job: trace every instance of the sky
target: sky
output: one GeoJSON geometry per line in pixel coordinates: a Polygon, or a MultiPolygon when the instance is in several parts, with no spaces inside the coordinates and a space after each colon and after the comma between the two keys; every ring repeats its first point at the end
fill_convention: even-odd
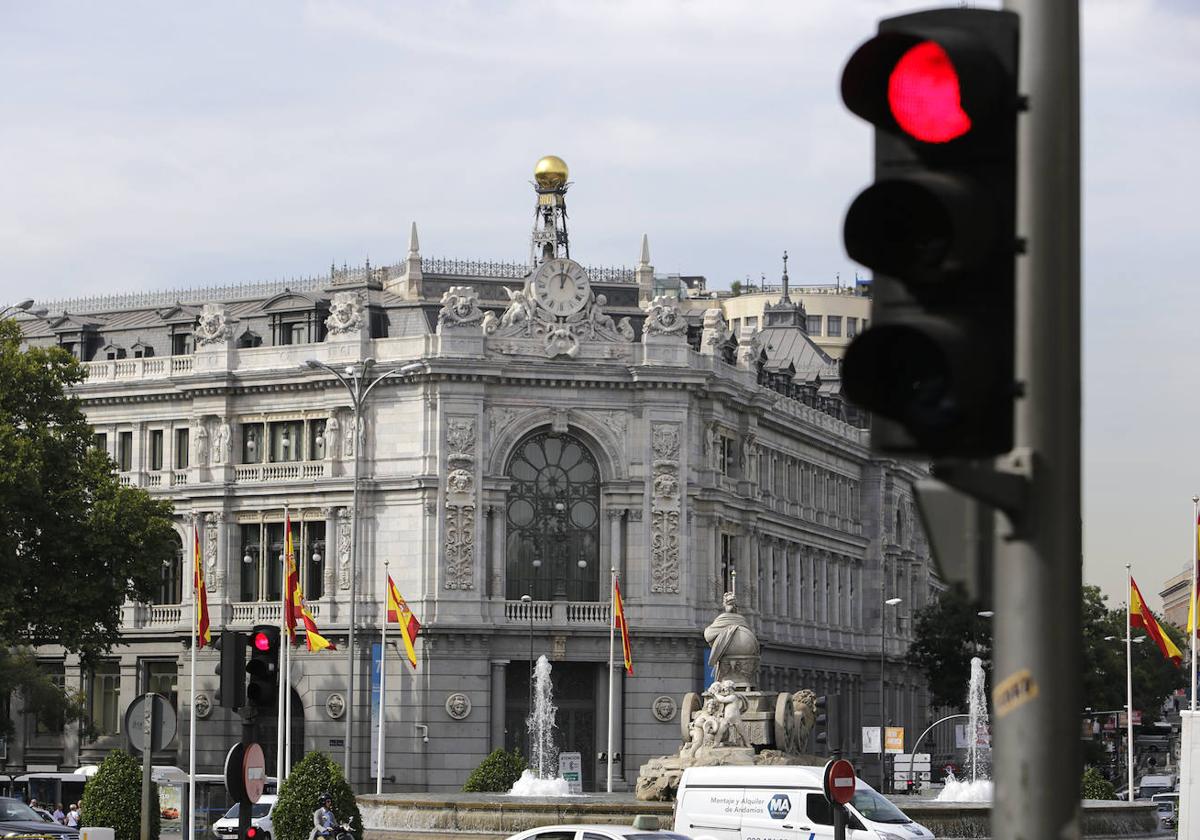
{"type": "MultiPolygon", "coordinates": [[[[532,221],[531,169],[540,155],[557,154],[569,163],[572,255],[588,265],[634,265],[645,232],[657,271],[705,275],[714,289],[744,278],[777,277],[785,248],[793,283],[849,282],[858,269],[841,246],[842,213],[871,173],[871,130],[842,107],[837,87],[843,63],[881,17],[925,6],[881,0],[472,2],[40,3],[0,2],[0,301],[228,284],[314,275],[337,263],[398,262],[415,220],[424,256],[524,260],[532,221]]],[[[1200,471],[1190,438],[1200,419],[1200,390],[1194,370],[1200,232],[1195,221],[1200,172],[1194,161],[1200,129],[1200,5],[1184,0],[1083,0],[1084,521],[1085,577],[1122,603],[1126,562],[1154,607],[1163,581],[1191,562],[1192,496],[1200,491],[1200,471]]]]}

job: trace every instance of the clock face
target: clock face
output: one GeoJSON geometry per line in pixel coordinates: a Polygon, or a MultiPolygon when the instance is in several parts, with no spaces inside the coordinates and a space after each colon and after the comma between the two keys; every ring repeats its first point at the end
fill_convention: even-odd
{"type": "Polygon", "coordinates": [[[569,259],[557,258],[546,262],[537,269],[532,282],[533,292],[539,304],[557,316],[567,316],[580,311],[587,303],[590,293],[590,286],[585,270],[577,263],[569,259]]]}

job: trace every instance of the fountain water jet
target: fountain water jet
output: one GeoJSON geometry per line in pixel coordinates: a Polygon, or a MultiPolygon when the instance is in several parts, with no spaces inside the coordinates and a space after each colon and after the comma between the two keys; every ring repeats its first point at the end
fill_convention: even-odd
{"type": "Polygon", "coordinates": [[[985,677],[982,661],[978,656],[971,659],[971,673],[967,696],[968,710],[966,778],[959,782],[952,773],[948,775],[943,789],[937,797],[937,801],[972,802],[990,802],[992,798],[992,783],[990,779],[990,748],[984,749],[980,747],[981,742],[988,743],[988,731],[989,719],[986,702],[985,677]]]}
{"type": "Polygon", "coordinates": [[[558,749],[554,740],[557,707],[554,703],[551,676],[552,667],[544,654],[537,660],[529,715],[525,721],[530,738],[529,768],[524,771],[509,793],[518,796],[557,796],[570,795],[569,783],[558,775],[558,749]]]}

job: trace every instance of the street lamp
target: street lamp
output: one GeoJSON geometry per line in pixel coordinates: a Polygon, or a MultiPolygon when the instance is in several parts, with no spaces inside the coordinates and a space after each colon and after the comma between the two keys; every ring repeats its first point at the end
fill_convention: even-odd
{"type": "MultiPolygon", "coordinates": [[[[534,689],[535,673],[534,668],[533,617],[532,596],[524,593],[519,600],[525,605],[528,616],[529,640],[529,710],[532,715],[534,700],[534,689]]],[[[527,749],[531,760],[532,758],[532,733],[527,724],[527,749]]]]}
{"type": "Polygon", "coordinates": [[[369,375],[376,362],[374,358],[367,358],[357,365],[348,365],[339,370],[324,362],[314,359],[306,359],[300,367],[310,370],[323,370],[334,376],[345,389],[350,400],[353,414],[352,429],[350,433],[354,435],[354,459],[352,491],[352,519],[350,539],[350,607],[347,651],[348,677],[343,760],[346,781],[352,783],[351,759],[355,685],[355,635],[357,592],[357,557],[359,517],[359,492],[363,441],[360,436],[362,409],[373,389],[382,381],[393,376],[405,376],[425,370],[424,364],[415,362],[392,368],[383,369],[373,376],[369,375]]]}
{"type": "MultiPolygon", "coordinates": [[[[885,681],[886,657],[886,619],[885,610],[881,608],[880,619],[881,652],[880,683],[881,720],[880,733],[880,792],[886,792],[886,759],[885,742],[887,711],[885,681]]],[[[883,606],[895,606],[901,603],[902,599],[898,597],[883,599],[883,606]]],[[[886,584],[882,584],[880,590],[884,590],[886,584]]]]}
{"type": "Polygon", "coordinates": [[[34,299],[30,298],[14,304],[9,305],[0,310],[0,321],[6,318],[21,312],[25,312],[36,317],[42,317],[46,315],[48,310],[44,307],[33,308],[34,299]]]}

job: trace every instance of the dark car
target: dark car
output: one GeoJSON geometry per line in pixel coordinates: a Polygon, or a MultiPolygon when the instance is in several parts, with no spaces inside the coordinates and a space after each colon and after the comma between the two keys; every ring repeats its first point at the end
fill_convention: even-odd
{"type": "Polygon", "coordinates": [[[32,836],[51,837],[57,840],[78,840],[79,834],[78,829],[44,821],[32,808],[17,799],[7,798],[0,798],[0,836],[6,837],[19,836],[32,836]]]}

